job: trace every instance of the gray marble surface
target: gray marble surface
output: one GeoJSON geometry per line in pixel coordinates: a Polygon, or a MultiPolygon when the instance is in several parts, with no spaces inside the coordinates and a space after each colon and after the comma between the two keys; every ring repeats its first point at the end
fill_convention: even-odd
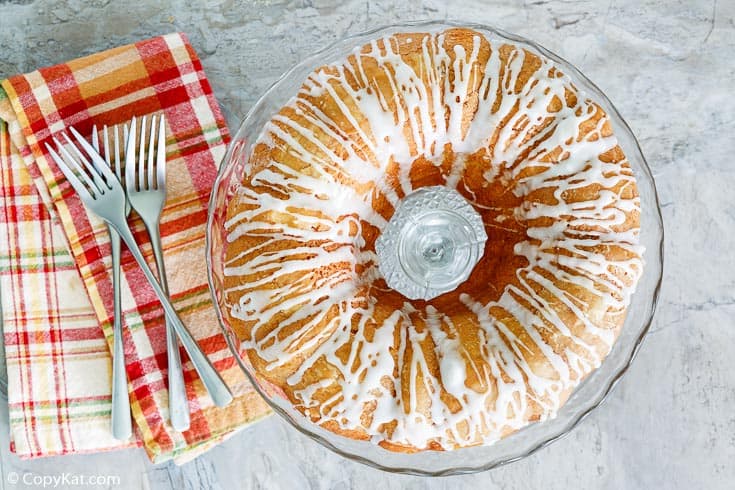
{"type": "Polygon", "coordinates": [[[633,366],[606,403],[564,439],[526,459],[490,472],[432,480],[387,474],[338,457],[272,417],[182,468],[150,465],[141,450],[21,462],[7,451],[7,408],[0,408],[0,486],[23,488],[6,483],[10,472],[54,474],[64,471],[83,473],[91,468],[121,477],[119,488],[315,488],[446,489],[466,488],[723,489],[735,487],[735,341],[735,213],[732,206],[735,182],[735,60],[735,2],[731,0],[553,0],[448,2],[435,0],[395,3],[383,0],[304,0],[300,2],[264,0],[136,1],[85,0],[47,1],[0,0],[0,78],[160,33],[181,30],[190,36],[233,127],[258,97],[283,71],[312,51],[344,35],[402,20],[454,18],[492,24],[536,40],[575,64],[607,93],[637,134],[657,180],[667,232],[664,287],[654,325],[633,366]]]}

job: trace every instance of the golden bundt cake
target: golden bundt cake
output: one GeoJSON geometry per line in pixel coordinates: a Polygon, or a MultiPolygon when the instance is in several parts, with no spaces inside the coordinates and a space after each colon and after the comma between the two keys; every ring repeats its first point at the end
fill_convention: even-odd
{"type": "Polygon", "coordinates": [[[553,417],[579,382],[599,365],[614,344],[642,266],[638,241],[640,204],[634,177],[603,109],[583,94],[550,60],[514,44],[490,42],[482,33],[457,27],[442,32],[402,33],[375,40],[357,49],[343,61],[318,68],[308,76],[300,90],[266,125],[255,143],[240,188],[228,206],[225,293],[229,319],[254,370],[312,422],[349,438],[370,440],[394,451],[440,450],[491,443],[533,422],[553,417]],[[452,291],[429,300],[411,300],[389,287],[378,267],[374,244],[404,197],[425,186],[444,186],[458,191],[481,216],[487,236],[483,255],[466,281],[452,291]]]}

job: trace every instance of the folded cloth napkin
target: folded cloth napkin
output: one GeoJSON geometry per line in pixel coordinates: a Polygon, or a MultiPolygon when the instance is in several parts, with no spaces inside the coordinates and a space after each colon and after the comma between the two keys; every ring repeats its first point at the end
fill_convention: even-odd
{"type": "MultiPolygon", "coordinates": [[[[235,400],[225,409],[215,407],[182,349],[191,416],[191,429],[179,434],[168,424],[168,409],[165,323],[161,307],[130,253],[123,247],[122,307],[125,325],[124,342],[132,411],[140,440],[154,463],[173,458],[178,462],[189,460],[241,427],[268,415],[269,409],[242,374],[220,331],[207,286],[204,245],[208,198],[229,134],[198,57],[183,34],[169,34],[4,80],[0,94],[0,118],[6,122],[2,134],[2,196],[5,206],[0,232],[0,245],[9,252],[0,258],[11,427],[14,451],[25,457],[109,449],[125,446],[109,437],[110,397],[110,358],[113,313],[110,246],[105,224],[86,209],[46,152],[45,144],[70,125],[89,136],[93,124],[115,125],[144,114],[164,113],[167,121],[167,201],[162,215],[161,232],[172,302],[191,332],[232,390],[235,400]]],[[[130,225],[149,263],[153,265],[153,256],[142,221],[133,217],[130,225]]]]}
{"type": "MultiPolygon", "coordinates": [[[[126,446],[112,438],[110,427],[110,356],[108,346],[73,259],[67,249],[62,229],[52,219],[35,188],[29,173],[18,152],[13,148],[5,121],[0,121],[0,277],[5,347],[7,353],[8,393],[11,449],[22,457],[88,452],[126,446]]],[[[133,440],[127,445],[138,445],[140,440],[133,440]]]]}

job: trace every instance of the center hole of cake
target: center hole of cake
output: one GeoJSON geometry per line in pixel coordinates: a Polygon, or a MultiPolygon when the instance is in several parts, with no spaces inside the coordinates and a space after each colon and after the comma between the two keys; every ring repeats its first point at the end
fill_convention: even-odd
{"type": "Polygon", "coordinates": [[[481,257],[487,237],[481,218],[471,205],[455,190],[439,186],[422,188],[406,196],[400,203],[390,221],[376,242],[376,250],[379,261],[379,268],[390,287],[411,299],[430,299],[453,290],[467,279],[481,257]]]}

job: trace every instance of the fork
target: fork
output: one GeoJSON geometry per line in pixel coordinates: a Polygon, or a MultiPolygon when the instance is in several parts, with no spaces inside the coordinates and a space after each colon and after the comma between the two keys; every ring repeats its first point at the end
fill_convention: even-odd
{"type": "MultiPolygon", "coordinates": [[[[161,214],[166,198],[166,161],[165,120],[162,114],[158,119],[158,127],[156,136],[156,116],[152,116],[150,122],[150,136],[147,149],[145,147],[147,116],[142,116],[140,123],[140,133],[137,166],[134,151],[137,134],[136,127],[136,117],[132,119],[128,149],[134,150],[126,154],[125,187],[128,199],[132,207],[142,219],[148,232],[157,267],[159,281],[164,292],[169,295],[159,227],[161,214]],[[155,176],[154,173],[154,157],[155,159],[155,176]]],[[[190,421],[187,396],[177,338],[172,325],[166,321],[170,421],[175,430],[182,432],[189,429],[190,421]]]]}
{"type": "MultiPolygon", "coordinates": [[[[120,440],[128,440],[132,434],[132,427],[129,396],[124,357],[122,322],[121,313],[120,274],[121,239],[117,232],[109,224],[107,225],[111,246],[114,317],[113,324],[113,346],[112,361],[113,365],[112,380],[112,408],[111,421],[113,438],[120,440]]],[[[107,165],[115,170],[116,178],[121,183],[122,172],[121,165],[121,155],[122,145],[120,145],[118,127],[113,127],[113,139],[114,151],[110,146],[107,126],[103,126],[104,158],[107,165]]],[[[100,149],[96,124],[92,130],[92,145],[98,153],[100,149]]],[[[130,212],[130,205],[126,199],[125,208],[125,215],[128,216],[130,212]]],[[[123,141],[127,141],[127,126],[123,126],[123,141]]]]}
{"type": "MultiPolygon", "coordinates": [[[[103,220],[115,229],[136,260],[163,307],[166,317],[172,324],[211,398],[216,406],[225,406],[232,401],[232,395],[224,382],[181,321],[173,306],[152,272],[135,240],[127,222],[125,214],[125,192],[112,171],[94,148],[71,126],[70,131],[79,145],[87,154],[90,160],[85,157],[64,132],[62,136],[75,154],[74,157],[55,136],[53,140],[61,155],[46,142],[46,147],[49,153],[86,206],[103,220]]],[[[128,138],[126,153],[130,148],[131,138],[128,138]]]]}

